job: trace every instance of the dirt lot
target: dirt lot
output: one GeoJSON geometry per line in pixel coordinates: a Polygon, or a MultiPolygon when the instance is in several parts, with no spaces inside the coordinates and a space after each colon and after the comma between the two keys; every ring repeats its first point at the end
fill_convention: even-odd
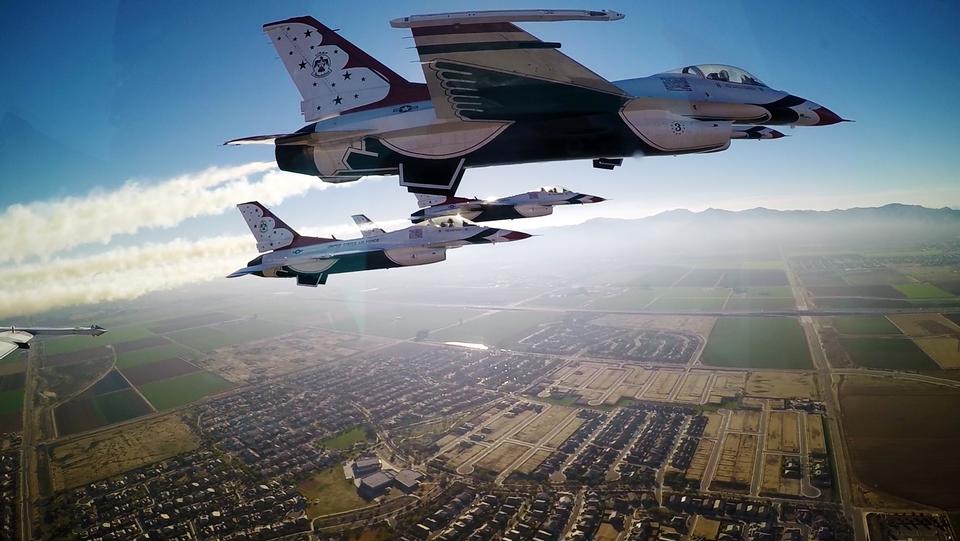
{"type": "Polygon", "coordinates": [[[596,375],[598,371],[602,369],[603,365],[585,363],[581,363],[577,368],[567,373],[561,381],[561,385],[577,388],[582,387],[596,375]]]}
{"type": "Polygon", "coordinates": [[[706,413],[708,421],[703,434],[703,437],[710,438],[718,435],[723,416],[717,413],[706,413]]]}
{"type": "Polygon", "coordinates": [[[943,369],[956,369],[960,368],[960,339],[960,331],[956,337],[937,337],[919,338],[915,340],[919,347],[943,369]]]}
{"type": "Polygon", "coordinates": [[[815,399],[819,397],[813,375],[804,373],[770,372],[751,372],[747,379],[745,391],[748,396],[764,398],[802,398],[815,399]]]}
{"type": "Polygon", "coordinates": [[[796,412],[788,411],[774,411],[769,414],[769,418],[767,423],[766,442],[766,450],[771,451],[777,451],[789,453],[799,453],[800,449],[799,440],[799,419],[796,412]]]}
{"type": "Polygon", "coordinates": [[[716,318],[701,316],[667,316],[632,314],[609,314],[590,321],[594,325],[601,325],[624,328],[681,331],[697,334],[705,338],[709,333],[716,318]]]}
{"type": "Polygon", "coordinates": [[[601,391],[606,391],[622,377],[624,373],[624,369],[610,368],[604,368],[599,375],[588,384],[588,388],[601,391]]]}
{"type": "Polygon", "coordinates": [[[58,491],[83,485],[180,454],[196,448],[198,444],[197,438],[177,415],[169,415],[129,425],[68,441],[48,448],[50,476],[54,490],[58,491]]]}
{"type": "Polygon", "coordinates": [[[758,437],[754,435],[732,433],[728,433],[724,439],[719,462],[712,483],[718,488],[727,487],[739,489],[748,489],[752,479],[754,459],[758,441],[758,437]]]}
{"type": "Polygon", "coordinates": [[[537,415],[537,411],[525,410],[513,417],[507,417],[511,414],[506,414],[487,425],[492,431],[486,434],[486,441],[491,442],[495,441],[501,438],[508,432],[523,422],[529,419],[535,415],[537,415]]]}
{"type": "Polygon", "coordinates": [[[654,372],[650,370],[635,368],[631,368],[623,383],[627,385],[631,385],[642,386],[653,376],[654,372]]]}
{"type": "Polygon", "coordinates": [[[761,412],[752,410],[735,410],[730,416],[727,427],[727,431],[740,432],[758,432],[760,426],[761,412]]]}
{"type": "Polygon", "coordinates": [[[643,398],[658,400],[665,400],[669,397],[671,392],[678,382],[683,373],[679,371],[661,370],[656,373],[653,381],[644,393],[643,398]]]}
{"type": "Polygon", "coordinates": [[[544,444],[551,447],[558,447],[565,441],[583,424],[583,420],[578,417],[574,417],[556,434],[544,444]]]}
{"type": "Polygon", "coordinates": [[[527,447],[511,443],[502,443],[496,447],[488,454],[475,463],[476,467],[496,473],[500,473],[530,449],[527,447]]]}
{"type": "Polygon", "coordinates": [[[710,393],[708,400],[714,403],[719,403],[724,398],[731,398],[736,396],[744,391],[747,374],[740,372],[717,372],[710,393]]]}
{"type": "Polygon", "coordinates": [[[859,501],[873,505],[891,502],[897,504],[899,499],[956,511],[960,510],[960,462],[956,454],[960,444],[960,425],[955,414],[960,410],[960,392],[928,384],[865,376],[846,376],[840,386],[841,419],[854,470],[861,484],[860,491],[854,494],[859,501]]]}
{"type": "Polygon", "coordinates": [[[553,405],[546,409],[535,419],[514,435],[514,439],[529,443],[537,443],[574,411],[574,409],[562,406],[553,405]]]}
{"type": "Polygon", "coordinates": [[[617,404],[622,399],[634,399],[640,391],[642,387],[627,385],[619,385],[615,391],[608,396],[604,403],[606,405],[612,406],[617,404]]]}
{"type": "Polygon", "coordinates": [[[825,456],[827,451],[826,446],[822,419],[819,414],[811,413],[805,413],[806,429],[806,441],[808,453],[818,456],[825,456]]]}
{"type": "MultiPolygon", "coordinates": [[[[546,458],[550,456],[551,452],[544,450],[539,450],[521,464],[515,471],[522,474],[527,475],[534,471],[546,458]]],[[[519,458],[518,454],[515,458],[519,458]]]]}
{"type": "Polygon", "coordinates": [[[800,479],[782,478],[781,473],[784,456],[776,454],[765,454],[763,461],[763,470],[760,494],[796,496],[800,494],[800,479]]]}
{"type": "Polygon", "coordinates": [[[442,459],[444,459],[448,467],[455,470],[462,465],[480,453],[489,448],[488,446],[474,444],[467,448],[461,448],[459,446],[443,455],[442,459]]]}
{"type": "Polygon", "coordinates": [[[701,403],[704,392],[709,382],[710,376],[710,372],[703,372],[693,371],[688,374],[681,387],[676,397],[676,401],[684,402],[701,403]]]}
{"type": "Polygon", "coordinates": [[[698,481],[702,480],[711,453],[712,453],[715,443],[713,440],[701,439],[691,461],[690,465],[685,473],[685,478],[689,481],[698,481]]]}

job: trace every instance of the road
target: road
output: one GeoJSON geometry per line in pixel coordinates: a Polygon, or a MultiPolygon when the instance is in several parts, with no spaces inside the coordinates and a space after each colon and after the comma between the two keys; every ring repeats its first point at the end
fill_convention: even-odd
{"type": "Polygon", "coordinates": [[[29,541],[33,540],[32,529],[32,503],[31,482],[34,478],[31,472],[35,462],[35,446],[37,421],[34,410],[34,400],[37,396],[36,387],[38,379],[37,374],[40,357],[38,348],[30,348],[27,353],[24,392],[23,408],[20,479],[19,484],[19,517],[21,537],[22,541],[29,541]]]}

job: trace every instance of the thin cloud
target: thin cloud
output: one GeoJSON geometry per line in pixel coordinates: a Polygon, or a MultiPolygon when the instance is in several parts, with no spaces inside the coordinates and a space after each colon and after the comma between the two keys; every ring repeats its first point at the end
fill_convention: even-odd
{"type": "Polygon", "coordinates": [[[134,233],[147,228],[171,228],[190,218],[223,213],[239,202],[256,199],[268,205],[278,204],[288,197],[302,194],[312,189],[324,189],[327,185],[312,177],[282,172],[271,162],[256,162],[233,167],[216,167],[154,183],[131,181],[114,190],[96,191],[81,197],[68,197],[60,200],[11,205],[0,213],[0,222],[5,224],[5,232],[0,238],[0,263],[12,261],[18,263],[33,258],[45,260],[60,252],[82,245],[95,243],[108,244],[115,236],[134,233]]]}

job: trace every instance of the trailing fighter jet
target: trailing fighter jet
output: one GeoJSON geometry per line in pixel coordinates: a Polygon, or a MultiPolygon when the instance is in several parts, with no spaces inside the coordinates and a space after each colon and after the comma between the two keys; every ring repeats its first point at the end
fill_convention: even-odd
{"type": "Polygon", "coordinates": [[[35,335],[84,335],[99,336],[108,331],[97,325],[93,325],[89,327],[62,328],[44,327],[28,327],[24,328],[11,326],[11,327],[0,328],[0,359],[18,349],[29,349],[29,343],[35,335]]]}
{"type": "Polygon", "coordinates": [[[300,235],[257,201],[237,205],[257,242],[257,250],[263,254],[249,262],[248,266],[231,273],[228,278],[251,274],[263,277],[296,278],[298,285],[315,287],[325,283],[329,274],[352,272],[435,263],[446,260],[446,250],[472,244],[483,244],[521,240],[531,236],[526,233],[477,225],[457,216],[432,219],[400,230],[387,232],[378,227],[364,215],[354,215],[353,219],[361,231],[361,238],[343,240],[300,235]]]}
{"type": "Polygon", "coordinates": [[[411,214],[410,221],[417,223],[434,218],[446,216],[459,216],[474,222],[479,222],[534,217],[550,215],[555,205],[587,204],[605,201],[602,197],[573,192],[561,187],[543,187],[538,190],[497,199],[485,200],[420,194],[416,194],[420,209],[411,214]]]}
{"type": "Polygon", "coordinates": [[[282,170],[316,176],[333,183],[353,181],[367,175],[400,175],[400,184],[415,193],[454,196],[466,168],[561,160],[592,159],[595,167],[613,170],[625,157],[713,152],[727,150],[732,139],[776,139],[784,135],[763,125],[821,126],[843,121],[826,107],[781,90],[774,90],[743,69],[717,64],[694,65],[646,77],[611,82],[560,52],[560,43],[542,41],[513,23],[555,21],[615,21],[624,17],[615,11],[556,10],[507,10],[418,15],[391,20],[393,28],[411,28],[426,84],[408,81],[312,17],[306,16],[269,23],[263,27],[302,96],[301,110],[308,125],[292,133],[246,137],[225,144],[274,143],[277,163],[282,170]]]}

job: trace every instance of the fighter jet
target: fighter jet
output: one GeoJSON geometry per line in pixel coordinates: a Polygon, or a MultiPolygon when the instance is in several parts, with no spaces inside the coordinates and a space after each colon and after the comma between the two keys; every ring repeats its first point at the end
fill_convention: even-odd
{"type": "Polygon", "coordinates": [[[605,201],[602,197],[573,192],[561,187],[543,187],[538,190],[496,199],[484,200],[473,198],[447,197],[424,194],[416,194],[420,209],[411,214],[410,221],[417,223],[434,218],[446,216],[459,216],[474,222],[492,221],[544,216],[552,214],[554,206],[563,205],[595,203],[605,201]]]}
{"type": "Polygon", "coordinates": [[[485,244],[521,240],[531,236],[526,233],[477,225],[457,216],[437,218],[396,231],[387,232],[378,227],[364,215],[354,215],[353,220],[361,230],[362,238],[342,240],[330,238],[302,236],[257,201],[237,205],[257,242],[257,250],[263,254],[249,262],[248,266],[231,273],[228,278],[251,274],[262,277],[295,278],[298,285],[315,287],[325,283],[329,274],[428,264],[445,261],[447,249],[473,244],[485,244]]]}
{"type": "Polygon", "coordinates": [[[93,325],[89,327],[61,328],[45,327],[27,327],[23,328],[13,326],[0,328],[0,359],[8,355],[18,349],[28,349],[30,342],[35,335],[84,335],[99,336],[108,331],[98,325],[93,325]]]}
{"type": "Polygon", "coordinates": [[[466,169],[506,164],[591,159],[596,168],[613,169],[628,157],[715,152],[727,149],[732,139],[776,139],[784,135],[763,125],[819,126],[840,123],[842,119],[824,106],[782,90],[773,89],[745,70],[721,64],[692,65],[650,76],[611,82],[560,52],[561,43],[541,41],[514,23],[556,21],[616,21],[625,16],[613,11],[557,10],[506,10],[417,15],[391,20],[393,28],[410,28],[426,83],[410,82],[314,18],[306,16],[268,23],[262,27],[302,96],[301,111],[308,124],[295,132],[235,139],[225,144],[274,143],[277,163],[282,170],[315,176],[333,183],[353,181],[367,175],[400,175],[400,184],[415,193],[454,196],[466,169]]]}

